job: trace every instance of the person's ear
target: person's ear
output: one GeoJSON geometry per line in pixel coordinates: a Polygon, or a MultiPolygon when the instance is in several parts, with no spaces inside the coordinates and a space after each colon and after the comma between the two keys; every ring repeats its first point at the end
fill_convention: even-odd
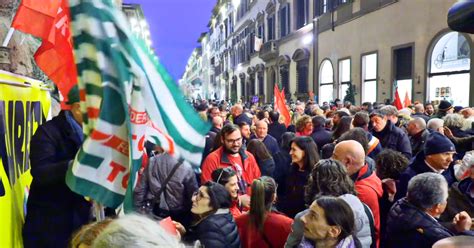
{"type": "Polygon", "coordinates": [[[330,228],[328,232],[330,237],[336,239],[340,235],[342,231],[340,227],[338,226],[330,226],[330,228]]]}

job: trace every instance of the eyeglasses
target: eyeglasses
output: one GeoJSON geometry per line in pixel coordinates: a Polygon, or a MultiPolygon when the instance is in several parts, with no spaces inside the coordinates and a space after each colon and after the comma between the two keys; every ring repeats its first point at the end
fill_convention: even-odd
{"type": "Polygon", "coordinates": [[[194,192],[192,196],[192,197],[196,199],[196,201],[198,201],[202,199],[209,199],[209,197],[208,196],[204,196],[202,192],[198,190],[199,191],[194,192]]]}
{"type": "Polygon", "coordinates": [[[234,144],[236,143],[240,143],[242,141],[242,137],[241,137],[237,139],[225,139],[225,142],[228,143],[234,144]]]}

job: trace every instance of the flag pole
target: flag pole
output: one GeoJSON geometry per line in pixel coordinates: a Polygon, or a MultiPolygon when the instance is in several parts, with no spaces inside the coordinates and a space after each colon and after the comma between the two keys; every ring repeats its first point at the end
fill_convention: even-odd
{"type": "Polygon", "coordinates": [[[10,27],[10,28],[4,40],[2,45],[3,47],[7,47],[9,43],[9,41],[10,41],[15,30],[14,28],[10,27]]]}
{"type": "Polygon", "coordinates": [[[99,203],[95,201],[94,202],[93,207],[94,205],[94,210],[96,218],[96,221],[99,222],[105,219],[104,207],[99,203]]]}

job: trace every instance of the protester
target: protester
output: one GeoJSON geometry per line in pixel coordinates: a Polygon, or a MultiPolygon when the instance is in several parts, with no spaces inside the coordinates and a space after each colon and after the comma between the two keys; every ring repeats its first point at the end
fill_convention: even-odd
{"type": "Polygon", "coordinates": [[[135,209],[140,213],[158,216],[163,218],[170,217],[174,220],[179,222],[186,226],[191,223],[192,217],[190,211],[192,203],[191,200],[192,195],[198,188],[197,181],[193,170],[191,166],[188,162],[180,162],[175,158],[167,153],[163,153],[150,159],[149,165],[145,169],[143,174],[134,190],[134,194],[133,201],[135,209]],[[161,189],[167,177],[171,176],[167,184],[165,189],[161,189]],[[175,170],[174,166],[179,166],[175,170]],[[156,195],[161,191],[161,195],[156,195]]]}
{"type": "Polygon", "coordinates": [[[240,130],[242,137],[242,147],[245,151],[246,149],[246,147],[251,138],[251,130],[249,124],[246,122],[242,122],[238,124],[238,126],[240,130]]]}
{"type": "Polygon", "coordinates": [[[419,117],[416,117],[409,121],[406,129],[409,137],[412,150],[412,153],[414,156],[423,149],[425,143],[427,138],[430,133],[427,129],[426,126],[425,120],[419,117]]]}
{"type": "Polygon", "coordinates": [[[198,191],[195,192],[192,198],[193,204],[191,211],[197,218],[194,224],[189,229],[185,229],[180,223],[176,223],[176,226],[184,241],[199,241],[201,246],[207,247],[226,248],[236,248],[240,247],[240,241],[236,224],[229,210],[232,201],[229,193],[225,188],[225,187],[215,182],[207,182],[200,187],[198,191]]]}
{"type": "Polygon", "coordinates": [[[470,129],[466,130],[462,130],[462,129],[465,125],[466,121],[461,114],[447,114],[444,118],[444,126],[449,128],[454,136],[459,138],[468,137],[472,135],[474,135],[474,132],[470,129]]]}
{"type": "Polygon", "coordinates": [[[332,133],[329,131],[325,129],[325,118],[321,116],[315,116],[312,118],[313,128],[313,132],[311,135],[319,150],[320,152],[324,145],[329,143],[332,142],[332,133]]]}
{"type": "Polygon", "coordinates": [[[441,119],[448,114],[450,114],[454,113],[454,109],[452,105],[449,101],[445,100],[441,100],[438,106],[438,108],[436,114],[432,115],[431,118],[437,118],[441,119]]]}
{"type": "Polygon", "coordinates": [[[161,247],[184,247],[184,245],[179,242],[179,237],[169,233],[156,222],[144,216],[129,214],[112,221],[112,222],[100,233],[94,241],[91,247],[94,248],[121,248],[134,247],[138,248],[161,247]]]}
{"type": "Polygon", "coordinates": [[[417,117],[421,118],[426,122],[424,123],[428,122],[430,117],[425,113],[425,110],[423,104],[419,103],[418,103],[414,105],[414,109],[415,113],[411,115],[413,116],[411,117],[417,117]]]}
{"type": "Polygon", "coordinates": [[[277,192],[279,198],[286,187],[286,180],[291,168],[292,161],[291,157],[290,152],[291,141],[295,138],[295,134],[291,132],[285,132],[282,136],[280,148],[280,152],[274,155],[273,157],[275,164],[275,169],[273,175],[273,179],[274,178],[278,186],[279,186],[277,192]]]}
{"type": "Polygon", "coordinates": [[[242,214],[242,205],[239,199],[239,191],[238,178],[236,173],[230,166],[225,168],[220,168],[213,171],[211,175],[213,181],[220,184],[226,188],[230,195],[232,200],[232,203],[229,209],[231,214],[235,218],[242,214]]]}
{"type": "Polygon", "coordinates": [[[338,126],[341,119],[345,116],[349,116],[350,115],[346,112],[344,111],[340,111],[340,110],[335,112],[333,118],[332,116],[333,130],[332,128],[333,132],[337,127],[338,126]]]}
{"type": "Polygon", "coordinates": [[[397,201],[390,211],[387,221],[387,247],[430,247],[438,240],[458,234],[472,234],[469,231],[472,225],[471,218],[466,212],[462,212],[456,215],[452,221],[454,228],[450,230],[440,224],[436,219],[442,214],[445,209],[448,196],[448,185],[446,180],[443,176],[430,172],[417,175],[410,180],[408,187],[408,192],[406,197],[397,201]]]}
{"type": "Polygon", "coordinates": [[[352,121],[352,117],[348,116],[345,116],[341,117],[336,128],[335,128],[333,132],[332,139],[333,141],[337,141],[337,140],[341,135],[350,130],[352,121]]]}
{"type": "Polygon", "coordinates": [[[33,180],[30,189],[27,204],[27,209],[23,231],[23,241],[24,247],[66,247],[73,232],[90,221],[91,203],[82,196],[70,190],[66,183],[65,177],[69,166],[73,161],[83,141],[82,120],[82,113],[80,109],[78,88],[76,87],[70,91],[68,104],[71,109],[61,111],[58,116],[38,127],[29,144],[30,150],[29,156],[33,180]]]}
{"type": "Polygon", "coordinates": [[[359,112],[355,114],[352,122],[352,126],[355,128],[362,128],[365,133],[367,137],[368,141],[367,156],[373,159],[375,159],[378,154],[382,151],[382,147],[379,139],[374,136],[368,131],[368,127],[370,122],[370,119],[368,114],[364,112],[359,112]]]}
{"type": "MultiPolygon", "coordinates": [[[[305,201],[310,204],[313,200],[323,196],[332,196],[340,198],[347,202],[353,211],[355,224],[354,234],[360,241],[363,247],[370,247],[372,243],[372,235],[375,237],[373,218],[372,214],[368,208],[356,197],[356,193],[353,182],[348,176],[345,167],[336,160],[329,159],[327,160],[320,160],[313,170],[307,184],[305,194],[305,201]]],[[[292,231],[288,237],[285,247],[295,247],[300,243],[303,236],[303,224],[300,218],[309,212],[308,209],[301,212],[296,215],[292,227],[292,231]]]]}
{"type": "Polygon", "coordinates": [[[255,135],[251,135],[251,139],[257,139],[263,142],[266,147],[271,154],[272,155],[276,154],[279,150],[279,148],[278,143],[276,139],[270,135],[268,135],[268,124],[264,121],[261,120],[256,122],[256,126],[255,135]]]}
{"type": "Polygon", "coordinates": [[[359,199],[366,204],[371,210],[374,216],[374,220],[377,244],[377,248],[380,241],[380,217],[379,198],[382,196],[383,192],[381,181],[372,170],[365,161],[365,153],[361,144],[353,140],[339,142],[335,147],[333,155],[333,159],[340,161],[346,167],[348,175],[354,181],[356,192],[357,190],[359,199]]]}
{"type": "MultiPolygon", "coordinates": [[[[379,139],[383,148],[397,150],[403,154],[409,159],[411,158],[412,154],[410,142],[406,133],[401,129],[395,126],[393,122],[389,120],[387,115],[385,115],[382,111],[376,110],[371,113],[370,117],[373,127],[372,134],[379,139]]],[[[392,120],[395,117],[391,116],[392,120]]]]}
{"type": "Polygon", "coordinates": [[[231,109],[231,113],[233,118],[233,122],[234,124],[239,125],[240,123],[245,122],[250,126],[252,125],[252,121],[247,114],[245,114],[243,110],[243,106],[240,104],[235,104],[231,109]]]}
{"type": "Polygon", "coordinates": [[[255,159],[252,154],[242,149],[242,137],[239,129],[236,125],[230,124],[223,127],[221,131],[221,140],[223,144],[222,146],[213,152],[207,157],[202,166],[201,182],[202,184],[212,179],[211,174],[215,169],[229,167],[235,170],[239,179],[239,186],[240,190],[243,194],[247,194],[247,188],[255,178],[259,178],[261,174],[255,159]]]}
{"type": "Polygon", "coordinates": [[[254,180],[252,184],[252,194],[250,211],[236,218],[236,220],[242,245],[243,248],[262,247],[281,247],[285,244],[286,238],[290,232],[291,228],[292,219],[272,210],[273,203],[276,201],[276,182],[270,177],[263,176],[263,177],[254,180]]]}
{"type": "Polygon", "coordinates": [[[427,104],[426,102],[424,109],[425,107],[425,114],[430,117],[434,114],[434,107],[432,103],[428,102],[427,104]]]}
{"type": "Polygon", "coordinates": [[[305,248],[320,247],[341,247],[350,248],[361,247],[360,242],[353,236],[354,226],[354,215],[348,204],[341,199],[333,197],[321,197],[313,202],[310,207],[308,213],[301,218],[305,226],[304,233],[304,238],[299,247],[305,248]]]}
{"type": "Polygon", "coordinates": [[[314,165],[319,161],[319,157],[317,147],[313,140],[309,137],[305,136],[300,136],[292,140],[290,154],[292,161],[292,166],[288,175],[285,181],[285,188],[283,189],[278,202],[278,209],[284,213],[289,217],[292,218],[299,212],[305,209],[304,192],[304,188],[307,182],[309,175],[312,170],[314,165]]]}
{"type": "Polygon", "coordinates": [[[261,175],[266,176],[273,176],[273,173],[275,169],[275,164],[274,160],[272,156],[263,142],[257,139],[253,139],[248,143],[247,150],[249,152],[254,156],[260,169],[261,173],[261,175]]]}
{"type": "Polygon", "coordinates": [[[309,136],[311,135],[313,131],[313,127],[311,119],[311,117],[307,115],[302,115],[297,121],[295,126],[296,128],[296,136],[309,136]]]}
{"type": "Polygon", "coordinates": [[[274,111],[270,111],[269,113],[269,117],[270,123],[268,126],[268,134],[275,138],[277,140],[278,144],[281,144],[281,136],[286,132],[286,128],[285,125],[279,122],[280,115],[278,112],[274,111]]]}
{"type": "Polygon", "coordinates": [[[395,196],[395,200],[400,199],[406,195],[408,183],[413,176],[426,172],[433,172],[444,175],[450,185],[455,182],[454,170],[452,165],[454,152],[456,152],[454,144],[445,136],[437,132],[433,132],[428,137],[424,147],[423,152],[418,153],[410,163],[407,169],[401,174],[399,182],[397,186],[397,192],[395,196]]]}

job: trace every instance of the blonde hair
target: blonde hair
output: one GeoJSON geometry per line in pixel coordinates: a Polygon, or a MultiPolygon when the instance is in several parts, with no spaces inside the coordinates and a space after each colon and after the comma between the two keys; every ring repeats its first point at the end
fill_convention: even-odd
{"type": "Polygon", "coordinates": [[[70,242],[69,248],[74,248],[81,247],[81,245],[88,247],[91,247],[93,242],[112,221],[112,219],[105,219],[105,220],[98,222],[91,223],[87,225],[82,226],[73,236],[70,242]]]}

